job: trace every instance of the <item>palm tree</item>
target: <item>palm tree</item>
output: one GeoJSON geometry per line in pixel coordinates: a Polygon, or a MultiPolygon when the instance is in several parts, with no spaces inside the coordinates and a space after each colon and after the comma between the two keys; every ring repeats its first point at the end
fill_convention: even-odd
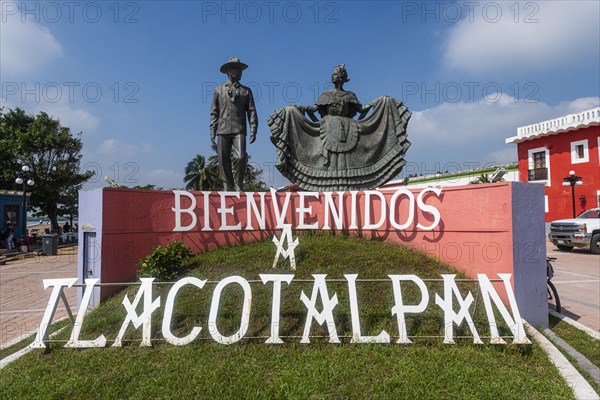
{"type": "Polygon", "coordinates": [[[471,181],[471,184],[480,184],[491,183],[491,178],[490,180],[489,174],[485,174],[483,172],[480,176],[473,181],[471,181]]]}
{"type": "Polygon", "coordinates": [[[216,176],[214,174],[213,169],[206,161],[204,156],[198,154],[186,165],[185,170],[184,182],[186,183],[185,190],[194,190],[198,191],[203,190],[213,190],[217,182],[216,176]]]}

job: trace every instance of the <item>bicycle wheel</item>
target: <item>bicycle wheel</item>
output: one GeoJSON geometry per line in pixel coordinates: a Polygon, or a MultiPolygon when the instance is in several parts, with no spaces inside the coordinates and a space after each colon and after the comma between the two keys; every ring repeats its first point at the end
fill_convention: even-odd
{"type": "Polygon", "coordinates": [[[553,305],[555,309],[556,312],[560,313],[561,311],[561,305],[559,296],[556,288],[553,283],[549,280],[547,281],[548,289],[548,299],[549,305],[553,305]]]}

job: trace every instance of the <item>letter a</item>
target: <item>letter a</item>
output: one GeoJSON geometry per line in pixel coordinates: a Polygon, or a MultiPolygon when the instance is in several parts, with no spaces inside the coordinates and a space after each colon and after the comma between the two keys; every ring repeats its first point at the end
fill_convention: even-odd
{"type": "Polygon", "coordinates": [[[302,290],[301,299],[308,311],[305,327],[302,339],[300,343],[310,343],[309,337],[312,320],[314,318],[320,326],[321,325],[326,322],[330,338],[329,343],[340,343],[337,333],[334,318],[332,313],[333,309],[338,303],[337,293],[331,298],[329,298],[328,292],[325,280],[326,274],[314,274],[315,281],[311,297],[309,300],[302,290]],[[320,296],[323,306],[323,311],[319,313],[316,309],[317,296],[320,296]]]}

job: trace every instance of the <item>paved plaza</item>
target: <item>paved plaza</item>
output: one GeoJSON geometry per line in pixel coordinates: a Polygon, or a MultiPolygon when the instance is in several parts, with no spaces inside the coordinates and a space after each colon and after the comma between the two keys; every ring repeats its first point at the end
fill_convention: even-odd
{"type": "Polygon", "coordinates": [[[552,280],[556,287],[562,304],[562,313],[567,316],[595,330],[600,332],[600,255],[594,255],[589,250],[575,249],[571,252],[560,252],[553,244],[548,244],[547,251],[547,256],[558,258],[553,263],[555,274],[552,280]]]}
{"type": "MultiPolygon", "coordinates": [[[[76,247],[59,249],[59,255],[55,256],[26,258],[9,262],[5,265],[0,265],[0,346],[7,344],[33,331],[37,331],[51,294],[51,289],[44,290],[43,283],[44,279],[77,277],[76,267],[77,263],[76,247]]],[[[64,289],[67,298],[73,312],[76,313],[76,304],[77,292],[76,288],[64,289]]],[[[55,321],[67,316],[66,307],[60,302],[55,317],[55,321]]]]}

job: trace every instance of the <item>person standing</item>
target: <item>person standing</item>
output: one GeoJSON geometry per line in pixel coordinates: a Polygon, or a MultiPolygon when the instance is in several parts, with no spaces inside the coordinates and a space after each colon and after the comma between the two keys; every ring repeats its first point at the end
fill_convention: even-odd
{"type": "Polygon", "coordinates": [[[223,183],[223,191],[242,191],[248,159],[246,150],[247,118],[250,128],[250,143],[255,142],[258,124],[256,109],[251,89],[240,83],[242,73],[248,66],[240,61],[237,57],[231,57],[228,62],[221,66],[220,71],[228,76],[228,81],[216,88],[213,97],[210,118],[210,130],[211,142],[214,148],[216,147],[219,161],[220,177],[223,183]]]}
{"type": "Polygon", "coordinates": [[[9,224],[8,227],[7,247],[7,251],[8,249],[9,251],[15,249],[14,236],[14,226],[11,224],[9,224]]]}

